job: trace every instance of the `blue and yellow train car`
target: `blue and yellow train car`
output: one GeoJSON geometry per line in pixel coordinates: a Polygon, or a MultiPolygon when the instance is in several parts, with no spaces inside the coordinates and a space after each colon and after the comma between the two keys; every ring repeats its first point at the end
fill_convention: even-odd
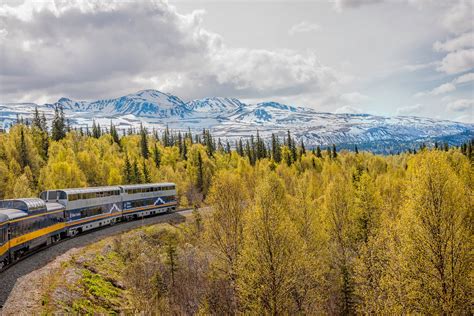
{"type": "Polygon", "coordinates": [[[136,218],[163,213],[175,210],[177,205],[176,196],[176,185],[173,183],[155,183],[153,184],[147,184],[125,185],[120,186],[123,204],[123,218],[128,219],[136,218]]]}
{"type": "Polygon", "coordinates": [[[8,222],[9,218],[7,215],[1,214],[0,215],[0,268],[1,270],[4,266],[8,264],[9,260],[9,251],[8,232],[8,222]]]}
{"type": "Polygon", "coordinates": [[[6,200],[0,201],[0,216],[6,219],[7,241],[2,247],[2,251],[7,250],[6,261],[15,261],[25,253],[44,245],[50,244],[60,240],[65,233],[64,207],[57,203],[46,203],[42,200],[37,198],[25,198],[27,199],[6,200]]]}

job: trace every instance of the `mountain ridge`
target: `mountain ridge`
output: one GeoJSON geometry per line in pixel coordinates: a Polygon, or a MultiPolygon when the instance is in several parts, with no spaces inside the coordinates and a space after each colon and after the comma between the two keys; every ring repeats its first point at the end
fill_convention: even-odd
{"type": "Polygon", "coordinates": [[[147,89],[115,98],[101,99],[90,101],[79,101],[64,97],[54,103],[39,105],[32,103],[0,104],[0,127],[6,128],[16,120],[17,114],[26,118],[31,116],[36,106],[51,118],[55,107],[62,106],[72,126],[82,127],[91,126],[93,119],[103,126],[108,126],[111,120],[122,130],[141,125],[151,128],[163,128],[167,126],[174,129],[200,131],[204,128],[212,130],[217,137],[232,139],[249,136],[259,130],[261,136],[267,138],[273,133],[283,137],[287,130],[291,131],[296,138],[309,146],[336,144],[344,148],[357,144],[361,149],[365,148],[377,152],[397,151],[412,147],[421,142],[445,141],[455,146],[474,137],[474,124],[411,116],[399,116],[389,117],[367,114],[336,113],[320,112],[310,108],[283,104],[272,101],[248,104],[235,98],[219,97],[211,97],[193,100],[186,102],[174,95],[151,89],[147,89]]]}

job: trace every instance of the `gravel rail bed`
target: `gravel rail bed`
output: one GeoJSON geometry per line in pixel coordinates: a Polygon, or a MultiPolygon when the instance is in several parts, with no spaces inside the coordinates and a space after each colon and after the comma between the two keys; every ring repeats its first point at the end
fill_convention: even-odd
{"type": "Polygon", "coordinates": [[[180,222],[185,220],[185,216],[193,211],[189,209],[185,209],[152,217],[149,217],[133,221],[125,222],[83,234],[70,239],[66,239],[57,244],[41,250],[34,254],[25,258],[4,271],[0,273],[0,316],[2,307],[6,301],[18,278],[30,273],[44,266],[70,249],[84,246],[98,241],[106,237],[143,226],[167,222],[180,222]]]}

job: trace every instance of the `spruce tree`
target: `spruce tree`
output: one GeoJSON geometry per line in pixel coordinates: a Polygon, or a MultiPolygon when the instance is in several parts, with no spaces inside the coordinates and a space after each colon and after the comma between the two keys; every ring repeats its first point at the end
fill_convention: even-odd
{"type": "Polygon", "coordinates": [[[335,159],[337,158],[337,153],[336,146],[337,145],[333,144],[332,149],[332,158],[335,159]]]}
{"type": "Polygon", "coordinates": [[[25,138],[24,132],[24,128],[25,127],[21,126],[20,131],[19,154],[19,163],[22,169],[22,170],[27,166],[30,164],[29,158],[28,149],[25,138]]]}
{"type": "Polygon", "coordinates": [[[133,183],[142,183],[142,176],[138,166],[138,164],[136,160],[134,160],[133,165],[133,183]]]}
{"type": "Polygon", "coordinates": [[[141,124],[140,129],[140,136],[141,134],[140,147],[142,156],[144,159],[148,159],[149,157],[148,141],[147,137],[147,133],[146,128],[144,128],[141,124]]]}
{"type": "Polygon", "coordinates": [[[63,108],[61,106],[57,106],[55,109],[55,113],[52,124],[52,139],[56,141],[58,141],[62,139],[66,136],[66,128],[65,124],[63,108]]]}
{"type": "Polygon", "coordinates": [[[355,145],[355,151],[354,149],[356,155],[357,154],[359,153],[357,145],[355,145]]]}
{"type": "Polygon", "coordinates": [[[153,159],[156,167],[159,168],[161,163],[161,154],[157,146],[156,141],[154,145],[153,155],[153,159]]]}
{"type": "Polygon", "coordinates": [[[317,146],[316,151],[316,157],[321,158],[322,158],[322,155],[320,146],[317,146]]]}
{"type": "Polygon", "coordinates": [[[127,154],[125,154],[125,161],[123,175],[124,173],[124,178],[126,182],[126,184],[130,184],[133,182],[132,167],[129,158],[127,154]]]}
{"type": "Polygon", "coordinates": [[[143,164],[143,178],[145,183],[151,183],[151,179],[149,171],[146,165],[146,161],[144,159],[143,164]]]}
{"type": "Polygon", "coordinates": [[[120,139],[117,131],[116,128],[112,122],[111,120],[110,127],[110,132],[113,142],[114,142],[119,145],[120,145],[120,139]]]}
{"type": "Polygon", "coordinates": [[[278,163],[281,161],[281,150],[278,138],[275,134],[272,133],[272,149],[271,147],[272,153],[272,157],[275,162],[278,163]]]}
{"type": "Polygon", "coordinates": [[[197,162],[197,172],[196,185],[197,187],[200,192],[203,192],[204,184],[203,164],[202,157],[200,151],[199,153],[198,151],[197,162]]]}
{"type": "Polygon", "coordinates": [[[42,130],[42,126],[41,119],[37,106],[35,106],[34,117],[33,115],[32,126],[35,128],[42,130]]]}

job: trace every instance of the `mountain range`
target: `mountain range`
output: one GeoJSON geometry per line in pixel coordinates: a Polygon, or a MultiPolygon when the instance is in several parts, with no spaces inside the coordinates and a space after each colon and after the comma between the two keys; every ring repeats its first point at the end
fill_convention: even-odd
{"type": "Polygon", "coordinates": [[[381,153],[390,153],[412,148],[421,143],[446,142],[452,145],[458,145],[474,137],[474,124],[410,116],[387,117],[365,114],[339,114],[319,112],[310,108],[287,105],[275,102],[264,102],[256,104],[247,104],[235,98],[212,97],[186,102],[176,96],[155,90],[145,90],[117,98],[92,101],[76,101],[64,97],[52,104],[16,103],[0,104],[0,127],[7,129],[18,117],[30,118],[36,107],[49,118],[53,117],[55,107],[62,106],[72,126],[81,127],[91,126],[93,119],[103,127],[108,126],[112,120],[119,130],[125,130],[142,124],[147,127],[160,129],[167,126],[175,130],[191,130],[200,133],[203,128],[210,129],[215,136],[232,140],[248,137],[258,131],[262,137],[267,138],[273,133],[283,137],[289,129],[299,141],[303,140],[308,147],[319,145],[324,146],[335,144],[340,148],[352,148],[357,144],[359,148],[381,153]]]}

